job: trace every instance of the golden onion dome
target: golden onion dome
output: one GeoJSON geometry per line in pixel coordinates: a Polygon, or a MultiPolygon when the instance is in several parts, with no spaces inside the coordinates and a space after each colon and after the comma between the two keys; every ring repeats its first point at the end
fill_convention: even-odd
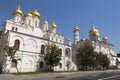
{"type": "Polygon", "coordinates": [[[89,35],[92,35],[98,33],[100,32],[93,26],[91,30],[89,31],[89,35]]]}
{"type": "Polygon", "coordinates": [[[68,41],[70,41],[70,38],[65,39],[68,41]]]}
{"type": "Polygon", "coordinates": [[[56,29],[57,27],[57,25],[53,22],[51,25],[51,29],[56,29]]]}
{"type": "Polygon", "coordinates": [[[78,27],[74,27],[74,32],[78,31],[80,29],[78,27]]]}
{"type": "Polygon", "coordinates": [[[32,13],[33,17],[38,17],[40,20],[40,14],[41,13],[37,12],[36,8],[32,13]]]}
{"type": "Polygon", "coordinates": [[[20,8],[20,6],[17,6],[19,7],[15,10],[13,10],[13,15],[20,14],[22,17],[23,13],[20,8]]]}
{"type": "Polygon", "coordinates": [[[33,17],[33,15],[29,12],[24,16],[27,17],[33,17]]]}
{"type": "Polygon", "coordinates": [[[47,20],[44,20],[42,24],[48,24],[47,20]]]}

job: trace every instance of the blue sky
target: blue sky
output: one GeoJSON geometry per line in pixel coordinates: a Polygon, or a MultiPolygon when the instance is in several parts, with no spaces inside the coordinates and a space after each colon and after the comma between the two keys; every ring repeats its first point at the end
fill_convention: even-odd
{"type": "Polygon", "coordinates": [[[1,0],[0,3],[0,26],[2,26],[3,22],[8,19],[10,19],[14,16],[12,16],[12,11],[17,8],[19,3],[24,14],[28,12],[29,11],[33,11],[35,8],[40,12],[41,16],[40,22],[41,20],[40,27],[43,20],[43,19],[47,19],[47,20],[51,25],[52,21],[54,21],[58,27],[57,29],[57,33],[60,34],[62,34],[65,38],[65,39],[69,37],[73,43],[73,30],[74,26],[78,26],[80,30],[79,29],[80,34],[80,38],[89,38],[89,37],[88,33],[91,28],[91,27],[93,23],[98,30],[99,30],[101,38],[105,35],[107,35],[109,39],[109,43],[110,41],[113,45],[114,44],[116,52],[120,52],[120,38],[119,34],[120,28],[120,0],[1,0]]]}

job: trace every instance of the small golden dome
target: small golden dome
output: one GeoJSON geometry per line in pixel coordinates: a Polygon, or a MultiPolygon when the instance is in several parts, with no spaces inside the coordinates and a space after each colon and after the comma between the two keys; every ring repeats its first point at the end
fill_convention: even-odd
{"type": "Polygon", "coordinates": [[[70,41],[70,38],[65,39],[68,41],[70,41]]]}
{"type": "Polygon", "coordinates": [[[74,32],[78,31],[80,29],[78,27],[74,27],[74,32]]]}
{"type": "Polygon", "coordinates": [[[29,12],[24,16],[27,17],[33,17],[33,15],[29,12]]]}
{"type": "Polygon", "coordinates": [[[92,35],[98,33],[100,32],[93,26],[91,30],[89,31],[89,35],[92,35]]]}
{"type": "Polygon", "coordinates": [[[44,20],[42,24],[48,24],[47,20],[44,20]]]}
{"type": "Polygon", "coordinates": [[[38,12],[37,11],[36,9],[32,12],[33,18],[34,16],[39,18],[40,20],[40,13],[38,12]]]}
{"type": "Polygon", "coordinates": [[[13,10],[13,15],[20,14],[22,17],[23,13],[20,8],[20,6],[17,6],[19,7],[15,10],[13,10]]]}
{"type": "Polygon", "coordinates": [[[53,29],[57,28],[57,25],[53,22],[51,25],[51,29],[53,29]]]}

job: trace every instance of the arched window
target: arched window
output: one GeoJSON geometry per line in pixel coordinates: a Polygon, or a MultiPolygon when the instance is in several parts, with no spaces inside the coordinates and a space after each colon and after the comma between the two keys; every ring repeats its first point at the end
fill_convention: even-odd
{"type": "Polygon", "coordinates": [[[44,54],[45,46],[46,45],[41,45],[41,54],[44,54]]]}
{"type": "Polygon", "coordinates": [[[66,57],[69,57],[70,59],[70,49],[68,48],[66,48],[66,57]]]}
{"type": "Polygon", "coordinates": [[[62,68],[62,64],[60,62],[59,64],[59,68],[62,68]]]}
{"type": "Polygon", "coordinates": [[[59,49],[60,58],[62,55],[62,49],[59,49]]]}
{"type": "Polygon", "coordinates": [[[12,31],[14,31],[14,27],[12,27],[12,31]]]}
{"type": "Polygon", "coordinates": [[[31,20],[29,20],[29,26],[31,24],[31,20]]]}
{"type": "Polygon", "coordinates": [[[15,28],[15,31],[18,31],[18,28],[15,28]]]}
{"type": "Polygon", "coordinates": [[[43,68],[44,67],[44,63],[42,62],[40,62],[40,68],[43,68]]]}
{"type": "Polygon", "coordinates": [[[14,48],[17,50],[19,50],[20,44],[20,42],[17,38],[14,43],[14,48]]]}

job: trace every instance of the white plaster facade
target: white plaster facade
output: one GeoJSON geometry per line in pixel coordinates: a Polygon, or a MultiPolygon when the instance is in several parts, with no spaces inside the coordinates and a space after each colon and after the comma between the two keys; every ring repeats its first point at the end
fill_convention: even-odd
{"type": "Polygon", "coordinates": [[[22,59],[18,61],[18,65],[17,66],[19,71],[21,72],[25,72],[40,71],[47,70],[47,67],[44,61],[44,54],[46,54],[47,53],[42,54],[41,51],[41,46],[44,45],[48,44],[48,40],[50,44],[54,43],[62,50],[62,54],[60,64],[62,65],[55,66],[54,69],[56,71],[66,71],[68,70],[66,64],[69,60],[70,63],[69,70],[76,70],[76,66],[72,61],[72,54],[71,45],[69,41],[67,45],[65,44],[64,43],[64,38],[62,35],[58,35],[57,32],[57,25],[54,23],[52,23],[49,27],[47,20],[43,21],[42,27],[39,27],[40,19],[40,14],[35,9],[33,12],[29,12],[24,16],[22,16],[23,14],[19,6],[18,9],[14,10],[13,13],[13,19],[7,20],[5,22],[3,26],[2,32],[2,36],[0,41],[0,45],[1,51],[0,55],[2,55],[1,61],[5,67],[4,66],[4,71],[10,72],[15,72],[17,71],[15,67],[12,67],[11,61],[10,61],[9,57],[5,57],[6,53],[3,48],[7,45],[10,46],[14,46],[15,44],[15,40],[19,40],[20,44],[19,46],[19,50],[17,50],[15,57],[22,59]],[[69,49],[69,52],[66,53],[66,50],[69,49]],[[41,61],[43,66],[44,67],[39,67],[41,66],[41,61]],[[49,28],[50,26],[50,31],[48,30],[49,28]]]}
{"type": "MultiPolygon", "coordinates": [[[[36,11],[38,10],[35,10],[31,12],[29,12],[23,16],[23,14],[19,6],[16,10],[13,11],[13,18],[9,20],[6,20],[2,27],[3,27],[2,31],[2,35],[0,41],[0,63],[4,66],[3,71],[8,72],[15,72],[17,71],[15,67],[12,67],[12,64],[9,58],[10,57],[6,57],[6,53],[4,49],[4,48],[7,44],[9,46],[13,46],[15,45],[15,41],[18,40],[20,42],[19,46],[19,50],[17,50],[16,54],[16,58],[20,58],[21,60],[18,61],[18,65],[17,66],[19,71],[21,72],[25,72],[40,71],[47,70],[47,67],[44,61],[44,54],[41,53],[41,46],[44,45],[44,46],[49,43],[54,43],[61,49],[62,53],[62,54],[60,63],[61,64],[55,67],[54,68],[55,71],[66,71],[68,70],[67,63],[70,62],[69,69],[70,70],[77,70],[77,67],[75,63],[75,56],[77,52],[76,52],[79,46],[79,45],[83,45],[83,42],[89,39],[84,39],[80,40],[79,37],[79,28],[77,27],[74,28],[74,42],[72,46],[71,43],[70,38],[66,39],[66,45],[64,42],[64,38],[62,35],[58,35],[57,32],[57,26],[54,22],[50,25],[47,24],[49,23],[45,20],[42,22],[42,26],[41,27],[39,26],[40,22],[40,16],[39,12],[36,11]],[[43,66],[40,65],[42,64],[43,66]]],[[[108,56],[111,61],[111,65],[115,65],[115,58],[116,54],[114,50],[114,46],[108,42],[107,36],[106,38],[105,36],[102,42],[100,39],[100,35],[98,31],[98,30],[93,27],[91,31],[90,32],[90,40],[89,38],[90,43],[94,46],[94,50],[98,52],[103,52],[103,53],[108,55],[108,56]]]]}

